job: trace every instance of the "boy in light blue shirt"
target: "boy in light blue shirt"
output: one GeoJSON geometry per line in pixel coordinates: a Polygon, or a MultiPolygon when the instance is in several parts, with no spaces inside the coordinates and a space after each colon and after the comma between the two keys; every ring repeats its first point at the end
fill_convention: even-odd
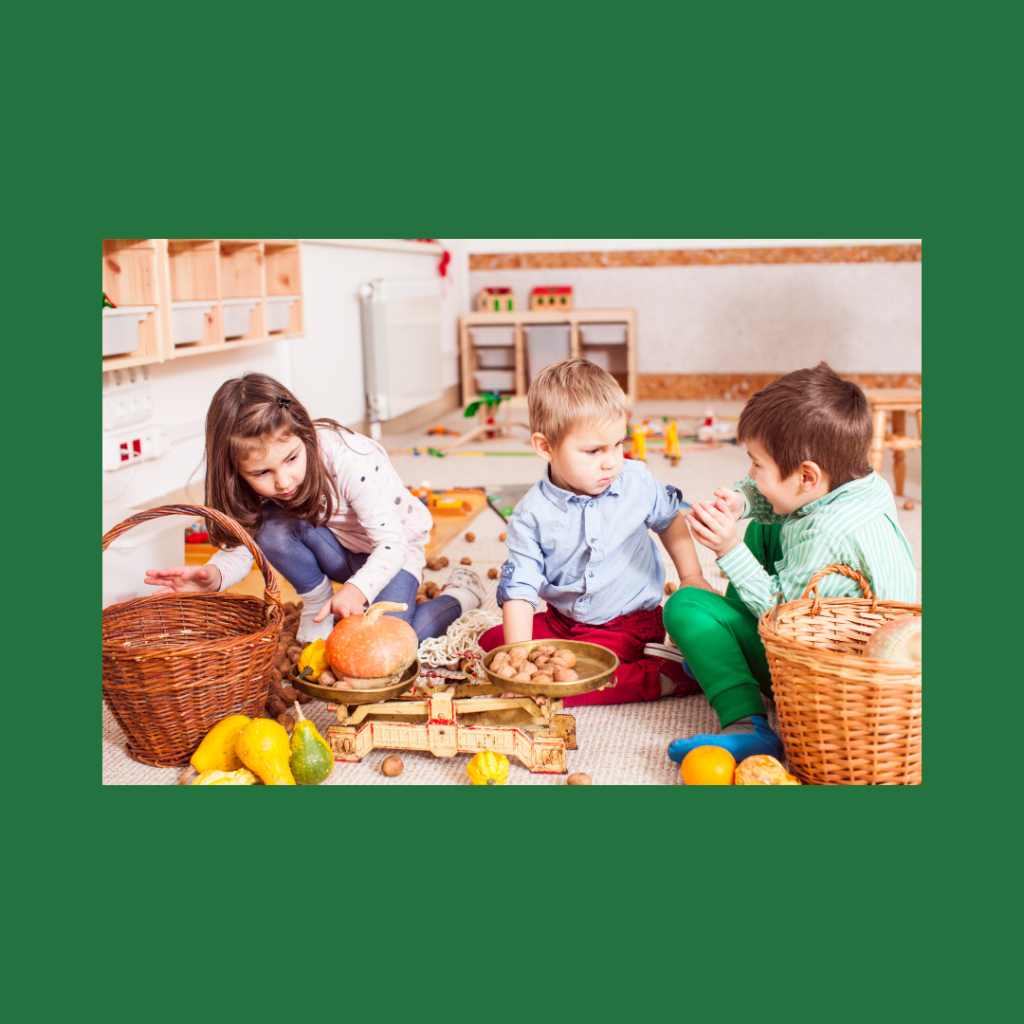
{"type": "Polygon", "coordinates": [[[694,692],[696,685],[663,645],[665,637],[661,607],[665,577],[662,555],[650,532],[658,533],[676,568],[683,586],[713,590],[703,579],[693,540],[679,508],[682,496],[677,488],[657,482],[642,462],[623,460],[627,418],[624,394],[612,375],[586,360],[573,357],[545,367],[530,386],[528,402],[532,442],[537,454],[548,463],[545,475],[518,504],[507,528],[508,561],[503,565],[497,596],[504,623],[486,632],[479,641],[483,650],[534,639],[571,639],[600,644],[615,652],[620,660],[615,686],[564,699],[566,706],[654,700],[666,695],[694,692]],[[534,611],[542,598],[548,605],[546,612],[534,611]]]}

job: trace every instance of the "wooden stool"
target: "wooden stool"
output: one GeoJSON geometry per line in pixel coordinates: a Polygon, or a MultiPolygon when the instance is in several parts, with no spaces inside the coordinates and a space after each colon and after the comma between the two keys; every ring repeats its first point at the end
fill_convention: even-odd
{"type": "Polygon", "coordinates": [[[873,426],[873,434],[870,451],[870,464],[877,473],[881,471],[885,448],[891,449],[894,453],[893,469],[896,495],[902,497],[906,473],[905,454],[907,450],[921,447],[922,393],[919,389],[863,389],[871,407],[873,426]],[[911,412],[916,415],[918,438],[906,437],[906,412],[911,412]],[[892,418],[892,432],[886,432],[886,420],[890,413],[892,418]]]}

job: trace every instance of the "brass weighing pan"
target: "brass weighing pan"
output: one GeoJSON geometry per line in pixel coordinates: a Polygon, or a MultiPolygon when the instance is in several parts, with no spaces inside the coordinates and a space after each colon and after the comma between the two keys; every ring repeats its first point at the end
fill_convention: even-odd
{"type": "Polygon", "coordinates": [[[417,658],[402,674],[397,683],[374,689],[352,689],[322,686],[298,678],[297,666],[293,666],[288,681],[298,690],[320,700],[339,705],[352,705],[382,702],[399,696],[414,685],[421,669],[417,658]]]}
{"type": "Polygon", "coordinates": [[[609,681],[618,667],[620,661],[613,652],[600,645],[580,641],[556,639],[541,639],[513,645],[503,645],[486,654],[483,663],[488,680],[501,688],[498,692],[513,692],[526,696],[544,696],[552,698],[560,698],[589,692],[615,683],[609,681]],[[545,643],[559,649],[570,649],[576,656],[576,663],[573,668],[581,678],[575,681],[562,683],[552,682],[513,681],[493,673],[489,667],[495,656],[502,651],[509,651],[514,647],[524,648],[529,652],[545,643]]]}

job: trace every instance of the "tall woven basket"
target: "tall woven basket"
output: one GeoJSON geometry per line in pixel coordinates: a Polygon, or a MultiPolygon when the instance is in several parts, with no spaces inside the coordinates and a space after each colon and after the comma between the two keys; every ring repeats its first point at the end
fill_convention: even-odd
{"type": "Polygon", "coordinates": [[[868,638],[879,626],[900,616],[921,615],[921,605],[876,599],[863,575],[844,565],[831,565],[812,576],[802,599],[780,605],[763,614],[757,628],[767,651],[780,729],[790,770],[805,783],[832,785],[883,785],[922,784],[922,711],[921,664],[864,658],[861,653],[868,638]],[[817,583],[831,573],[840,573],[860,583],[862,598],[820,598],[817,583]]]}
{"type": "Polygon", "coordinates": [[[266,583],[263,599],[231,594],[184,593],[138,598],[103,609],[102,675],[103,697],[127,737],[127,753],[135,760],[154,766],[185,766],[207,732],[218,721],[236,712],[256,717],[264,712],[278,636],[284,615],[275,574],[255,542],[236,521],[211,508],[187,505],[166,505],[134,515],[111,529],[103,538],[103,550],[118,537],[140,523],[169,515],[191,515],[213,521],[236,535],[254,557],[266,583]]]}

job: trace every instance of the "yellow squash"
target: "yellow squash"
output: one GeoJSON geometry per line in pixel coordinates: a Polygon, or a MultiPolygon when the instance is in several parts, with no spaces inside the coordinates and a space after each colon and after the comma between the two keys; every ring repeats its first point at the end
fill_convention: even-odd
{"type": "Polygon", "coordinates": [[[232,772],[227,772],[216,770],[204,772],[196,778],[192,785],[258,785],[258,779],[252,772],[245,768],[241,768],[232,772]]]}
{"type": "Polygon", "coordinates": [[[236,751],[237,738],[242,729],[250,723],[251,719],[245,715],[239,714],[230,716],[216,723],[206,735],[190,759],[191,765],[200,773],[212,771],[230,772],[243,767],[236,751]]]}
{"type": "Polygon", "coordinates": [[[246,767],[255,772],[266,785],[297,785],[289,767],[290,752],[288,732],[276,721],[260,718],[253,720],[239,733],[236,746],[237,753],[246,767]]]}
{"type": "Polygon", "coordinates": [[[326,642],[322,639],[317,639],[306,647],[302,652],[298,661],[298,677],[315,683],[320,675],[329,665],[326,654],[326,642]]]}
{"type": "Polygon", "coordinates": [[[468,764],[466,769],[473,785],[502,785],[507,783],[509,771],[509,761],[503,756],[491,751],[481,751],[472,758],[468,764]]]}

